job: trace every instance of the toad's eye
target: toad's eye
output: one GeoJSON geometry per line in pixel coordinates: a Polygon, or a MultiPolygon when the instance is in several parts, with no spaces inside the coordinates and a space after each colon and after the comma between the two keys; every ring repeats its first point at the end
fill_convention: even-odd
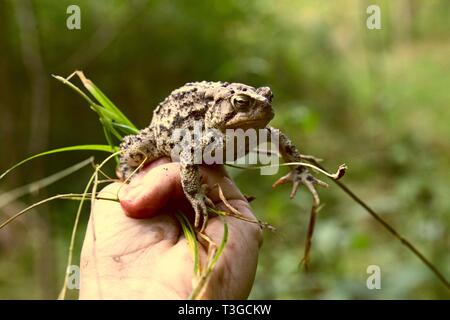
{"type": "Polygon", "coordinates": [[[253,100],[248,96],[246,95],[237,95],[232,99],[232,103],[234,107],[237,111],[244,111],[250,107],[252,103],[253,100]]]}

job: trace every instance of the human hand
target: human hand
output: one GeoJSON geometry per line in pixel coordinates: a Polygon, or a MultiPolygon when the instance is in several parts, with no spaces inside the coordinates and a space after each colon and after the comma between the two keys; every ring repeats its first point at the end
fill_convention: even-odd
{"type": "MultiPolygon", "coordinates": [[[[194,264],[193,254],[174,214],[181,211],[192,219],[193,211],[184,195],[180,180],[179,164],[170,162],[166,157],[152,163],[138,174],[128,186],[118,183],[110,184],[101,191],[100,196],[113,198],[119,193],[120,203],[106,200],[96,200],[92,210],[81,254],[81,270],[80,299],[186,299],[193,290],[192,284],[194,264]]],[[[246,299],[252,288],[257,265],[258,253],[262,238],[262,233],[259,225],[231,217],[224,217],[228,225],[228,242],[214,269],[202,295],[201,299],[246,299]]],[[[207,194],[219,210],[228,211],[218,196],[218,190],[212,186],[219,184],[227,201],[247,218],[255,220],[248,203],[221,166],[201,167],[202,179],[212,190],[207,194]]],[[[218,217],[211,217],[204,233],[218,245],[223,237],[223,221],[218,217]]],[[[204,265],[207,255],[207,247],[199,241],[200,262],[204,265]]]]}

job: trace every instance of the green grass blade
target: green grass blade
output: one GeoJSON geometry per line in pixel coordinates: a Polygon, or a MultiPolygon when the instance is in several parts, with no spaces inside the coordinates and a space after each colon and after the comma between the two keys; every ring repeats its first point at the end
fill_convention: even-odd
{"type": "Polygon", "coordinates": [[[94,151],[99,151],[112,153],[118,151],[118,147],[114,148],[108,145],[97,145],[92,144],[88,145],[79,145],[60,148],[47,151],[31,156],[19,162],[4,172],[0,176],[0,180],[4,178],[7,174],[16,168],[29,161],[36,158],[57,153],[72,151],[87,151],[85,150],[94,151]]]}
{"type": "Polygon", "coordinates": [[[60,76],[51,75],[56,79],[69,87],[76,92],[87,101],[91,109],[97,113],[101,118],[108,118],[116,120],[120,123],[126,120],[128,125],[134,127],[133,125],[120,111],[118,112],[113,109],[104,107],[96,103],[87,95],[79,88],[68,80],[60,76]]]}
{"type": "MultiPolygon", "coordinates": [[[[107,141],[111,148],[115,148],[115,145],[113,140],[112,133],[115,135],[117,139],[121,140],[123,138],[119,135],[118,137],[117,135],[119,134],[115,131],[117,130],[111,130],[113,129],[111,124],[106,120],[102,119],[100,119],[100,121],[102,125],[105,137],[107,141]]],[[[118,156],[116,156],[114,157],[117,164],[119,164],[119,160],[118,156]]]]}
{"type": "Polygon", "coordinates": [[[106,97],[100,89],[91,82],[90,85],[86,86],[86,87],[91,94],[99,101],[101,105],[112,112],[116,115],[122,120],[121,122],[127,125],[136,129],[136,128],[132,122],[119,110],[119,108],[114,105],[110,99],[106,97]]]}
{"type": "Polygon", "coordinates": [[[91,107],[95,105],[94,101],[88,96],[80,89],[75,85],[73,84],[67,79],[63,77],[56,75],[52,75],[52,77],[53,77],[64,84],[68,86],[86,100],[91,107]]]}
{"type": "Polygon", "coordinates": [[[181,213],[177,213],[176,216],[182,228],[183,232],[184,235],[188,242],[189,246],[191,249],[193,253],[194,259],[194,273],[197,277],[200,273],[200,265],[198,246],[198,242],[196,236],[196,234],[189,221],[185,216],[185,215],[181,213]]]}
{"type": "Polygon", "coordinates": [[[115,122],[112,122],[112,126],[118,129],[124,133],[126,135],[130,135],[130,134],[134,135],[138,133],[139,131],[139,130],[133,127],[127,126],[127,125],[115,122]]]}
{"type": "Polygon", "coordinates": [[[102,123],[106,128],[110,134],[111,134],[117,138],[120,142],[123,138],[123,135],[122,135],[117,131],[115,127],[113,127],[112,122],[110,119],[106,119],[106,122],[104,123],[102,123]]]}
{"type": "Polygon", "coordinates": [[[119,118],[119,122],[126,124],[128,126],[137,129],[133,124],[120,110],[97,86],[90,80],[86,78],[82,72],[78,70],[77,74],[80,79],[85,87],[95,98],[103,107],[110,111],[114,114],[119,118]]]}
{"type": "Polygon", "coordinates": [[[101,119],[107,119],[110,121],[122,122],[122,119],[118,115],[111,111],[97,104],[93,104],[95,105],[91,105],[91,109],[97,113],[101,119]]]}
{"type": "Polygon", "coordinates": [[[210,264],[208,269],[209,269],[211,272],[214,267],[216,263],[222,254],[226,244],[228,240],[228,226],[225,219],[222,218],[224,225],[223,237],[220,245],[210,264]]]}
{"type": "Polygon", "coordinates": [[[228,240],[228,226],[225,219],[221,218],[224,224],[224,230],[223,237],[221,243],[219,247],[214,255],[207,264],[208,264],[206,268],[202,273],[199,278],[197,285],[193,289],[193,290],[188,298],[190,300],[196,300],[206,284],[218,260],[222,254],[225,248],[226,244],[228,240]]]}
{"type": "Polygon", "coordinates": [[[66,79],[60,76],[53,75],[53,77],[65,84],[82,96],[89,104],[90,108],[98,114],[101,122],[105,130],[105,135],[109,144],[110,142],[109,135],[106,134],[106,131],[111,132],[118,140],[122,139],[124,135],[135,134],[139,131],[134,125],[114,104],[91,80],[87,79],[81,71],[76,71],[66,79]],[[85,87],[94,97],[100,104],[98,104],[79,88],[68,80],[75,74],[78,76],[85,87]],[[117,130],[119,127],[124,134],[120,134],[117,130]]]}

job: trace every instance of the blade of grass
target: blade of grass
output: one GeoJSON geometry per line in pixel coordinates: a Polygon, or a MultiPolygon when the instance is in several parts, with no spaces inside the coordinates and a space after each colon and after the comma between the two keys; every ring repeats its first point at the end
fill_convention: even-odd
{"type": "MultiPolygon", "coordinates": [[[[105,137],[107,141],[111,148],[114,148],[115,146],[113,139],[113,138],[111,135],[112,131],[109,129],[112,127],[106,124],[104,119],[100,118],[100,121],[102,125],[105,137]]],[[[120,162],[118,156],[116,156],[115,159],[117,166],[120,162]]],[[[122,138],[118,138],[119,140],[122,138]]]]}
{"type": "Polygon", "coordinates": [[[121,123],[122,119],[111,111],[97,104],[93,104],[95,105],[91,105],[91,109],[97,113],[99,115],[100,119],[103,119],[109,121],[115,121],[121,123]]]}
{"type": "Polygon", "coordinates": [[[112,112],[119,117],[121,123],[123,123],[128,126],[137,129],[133,124],[107,96],[94,84],[91,80],[87,79],[82,71],[75,71],[75,72],[85,87],[97,100],[101,105],[112,112]]]}
{"type": "MultiPolygon", "coordinates": [[[[61,199],[66,200],[74,200],[78,201],[82,199],[83,194],[73,193],[69,193],[65,194],[61,194],[49,197],[45,199],[35,203],[22,210],[9,218],[0,224],[0,230],[7,226],[7,225],[15,220],[27,212],[41,205],[50,201],[61,199]]],[[[97,195],[96,199],[100,200],[104,200],[118,202],[118,200],[114,198],[110,198],[98,197],[97,195]]],[[[86,194],[90,196],[90,193],[86,194]]]]}
{"type": "Polygon", "coordinates": [[[98,113],[100,117],[105,117],[117,120],[117,121],[122,122],[123,119],[122,116],[113,110],[103,107],[100,105],[96,103],[85,93],[79,88],[71,82],[69,80],[76,72],[66,78],[57,75],[53,75],[51,76],[66,85],[70,88],[76,92],[83,98],[87,101],[92,110],[93,110],[98,113]]]}
{"type": "Polygon", "coordinates": [[[90,97],[79,88],[68,80],[73,76],[74,73],[67,78],[55,75],[51,75],[56,79],[66,85],[70,88],[76,92],[83,98],[87,101],[91,109],[97,113],[101,119],[117,120],[120,124],[123,120],[122,116],[119,114],[94,102],[90,97]]]}
{"type": "Polygon", "coordinates": [[[88,103],[91,109],[97,113],[104,130],[106,140],[112,146],[112,136],[115,136],[119,141],[122,140],[123,136],[130,133],[134,134],[138,132],[138,130],[114,104],[89,80],[85,78],[81,71],[76,71],[66,78],[54,75],[52,76],[64,84],[68,86],[84,98],[88,103]],[[78,75],[83,84],[94,97],[98,100],[100,104],[98,104],[91,99],[88,95],[75,85],[69,81],[74,74],[78,75]],[[127,130],[124,135],[119,133],[113,125],[113,123],[123,126],[122,131],[127,130]]]}
{"type": "Polygon", "coordinates": [[[124,124],[113,122],[112,123],[113,127],[120,129],[125,135],[129,135],[132,134],[134,135],[138,133],[139,131],[137,128],[131,127],[124,124]]]}
{"type": "Polygon", "coordinates": [[[20,187],[14,189],[10,191],[0,194],[0,208],[17,199],[27,194],[36,192],[41,189],[52,184],[81,169],[93,162],[93,156],[87,159],[72,166],[39,180],[20,187]]]}
{"type": "MultiPolygon", "coordinates": [[[[90,106],[92,106],[96,105],[94,101],[80,89],[69,81],[69,80],[63,77],[56,75],[52,75],[52,77],[53,77],[64,84],[68,86],[76,92],[87,101],[90,106]]],[[[67,77],[70,78],[71,76],[67,77]]]]}
{"type": "MultiPolygon", "coordinates": [[[[188,298],[190,300],[196,300],[199,296],[203,289],[207,283],[214,268],[218,260],[222,254],[228,240],[228,227],[225,218],[220,217],[224,224],[224,228],[223,237],[221,243],[219,247],[212,257],[207,263],[207,266],[204,271],[201,275],[199,280],[197,284],[193,289],[193,290],[188,298]]],[[[203,238],[208,238],[205,234],[203,238]]]]}
{"type": "Polygon", "coordinates": [[[220,245],[216,253],[213,258],[208,267],[208,272],[211,272],[216,264],[218,260],[222,254],[226,244],[228,240],[228,226],[225,219],[222,218],[222,220],[224,224],[224,228],[223,237],[220,245]]]}
{"type": "MultiPolygon", "coordinates": [[[[112,140],[112,135],[120,141],[122,140],[123,136],[113,127],[112,122],[110,119],[100,119],[100,121],[102,125],[104,130],[105,130],[105,135],[107,132],[110,140],[111,142],[112,140]]],[[[112,144],[112,146],[115,146],[115,144],[112,144]]]]}
{"type": "Polygon", "coordinates": [[[176,214],[176,217],[180,224],[182,228],[183,233],[188,242],[190,248],[191,248],[194,258],[194,277],[198,277],[200,273],[199,257],[198,242],[196,236],[196,234],[189,221],[183,213],[180,212],[176,214]]]}
{"type": "Polygon", "coordinates": [[[64,152],[73,151],[99,151],[112,153],[113,152],[117,152],[118,148],[113,149],[111,146],[105,145],[97,145],[92,144],[88,145],[79,145],[60,148],[47,151],[31,156],[19,162],[4,172],[0,176],[0,180],[4,178],[7,174],[16,168],[29,161],[33,159],[47,155],[64,152]]]}

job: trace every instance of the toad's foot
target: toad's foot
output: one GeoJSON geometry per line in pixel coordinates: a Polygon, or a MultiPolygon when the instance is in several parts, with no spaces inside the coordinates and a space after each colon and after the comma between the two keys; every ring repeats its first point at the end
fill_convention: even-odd
{"type": "Polygon", "coordinates": [[[314,205],[317,206],[321,203],[317,192],[314,185],[319,185],[323,187],[328,187],[328,184],[316,178],[307,170],[301,167],[297,167],[291,171],[286,175],[282,177],[275,182],[272,187],[276,187],[279,185],[284,184],[288,182],[293,182],[292,190],[290,194],[291,200],[295,195],[300,185],[305,185],[313,196],[314,205]]]}
{"type": "Polygon", "coordinates": [[[203,233],[206,227],[208,221],[208,217],[207,206],[212,207],[210,208],[215,208],[215,206],[211,199],[208,198],[203,191],[199,192],[194,196],[189,199],[190,202],[194,210],[195,214],[195,219],[194,224],[195,228],[198,228],[200,224],[201,217],[203,217],[202,228],[201,226],[200,232],[203,233]]]}

